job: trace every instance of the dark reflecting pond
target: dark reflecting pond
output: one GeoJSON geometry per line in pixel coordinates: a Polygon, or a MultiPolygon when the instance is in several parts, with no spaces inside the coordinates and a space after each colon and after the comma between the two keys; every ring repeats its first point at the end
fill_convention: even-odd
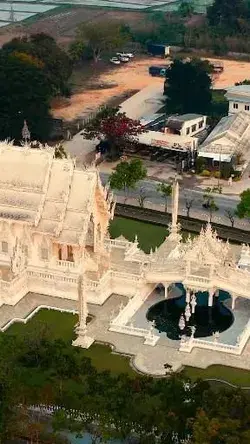
{"type": "Polygon", "coordinates": [[[191,337],[191,326],[196,326],[194,337],[198,338],[210,336],[215,332],[222,332],[228,329],[232,324],[234,320],[234,317],[232,313],[228,308],[224,306],[223,301],[230,297],[228,293],[220,290],[218,297],[214,297],[213,307],[208,307],[208,292],[200,292],[196,293],[197,303],[195,311],[191,316],[184,329],[181,331],[179,327],[179,321],[182,314],[184,314],[186,305],[184,289],[183,291],[183,295],[174,299],[164,300],[150,307],[147,313],[147,319],[150,321],[155,321],[155,328],[160,332],[166,332],[167,337],[173,340],[180,339],[180,333],[191,337]]]}

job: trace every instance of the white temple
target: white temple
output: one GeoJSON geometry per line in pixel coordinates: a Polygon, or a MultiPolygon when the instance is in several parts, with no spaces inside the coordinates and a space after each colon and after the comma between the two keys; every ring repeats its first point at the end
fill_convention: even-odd
{"type": "MultiPolygon", "coordinates": [[[[137,311],[159,283],[164,285],[166,299],[168,295],[168,287],[172,284],[181,282],[187,290],[187,302],[195,310],[195,292],[200,290],[209,292],[208,305],[212,305],[219,288],[230,293],[232,300],[232,310],[238,297],[250,299],[250,274],[249,269],[250,257],[248,247],[242,246],[244,269],[240,268],[239,257],[235,256],[229,244],[220,240],[209,224],[193,239],[189,238],[186,242],[182,242],[177,221],[179,188],[177,181],[173,188],[173,209],[170,234],[159,248],[147,254],[140,250],[137,240],[130,242],[124,238],[110,239],[108,232],[109,221],[113,218],[115,205],[111,192],[102,186],[97,169],[93,167],[84,170],[78,169],[72,159],[55,159],[53,148],[33,149],[27,146],[18,147],[2,142],[0,146],[0,259],[1,263],[0,290],[0,305],[14,306],[29,292],[79,301],[79,315],[78,336],[74,344],[88,348],[95,338],[88,336],[86,323],[88,311],[87,303],[102,305],[113,293],[128,297],[128,302],[110,322],[109,331],[144,337],[145,344],[155,345],[159,338],[152,330],[137,328],[129,324],[131,317],[137,311]]],[[[187,341],[181,340],[180,351],[189,352],[194,347],[214,348],[230,353],[240,354],[249,338],[250,322],[234,346],[217,343],[212,346],[192,337],[187,341]]]]}

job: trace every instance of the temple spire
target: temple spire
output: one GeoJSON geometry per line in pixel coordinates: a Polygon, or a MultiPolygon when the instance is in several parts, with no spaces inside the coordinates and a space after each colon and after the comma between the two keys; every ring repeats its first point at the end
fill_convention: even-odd
{"type": "Polygon", "coordinates": [[[182,238],[181,237],[179,233],[180,227],[178,223],[178,217],[179,197],[179,184],[177,180],[176,178],[172,186],[172,218],[171,223],[169,226],[170,233],[169,235],[169,239],[178,241],[182,238]]]}
{"type": "Polygon", "coordinates": [[[172,187],[172,228],[177,227],[178,212],[179,200],[179,184],[176,178],[172,187]]]}
{"type": "Polygon", "coordinates": [[[24,124],[22,130],[22,137],[26,144],[30,139],[30,132],[28,128],[26,120],[24,120],[24,124]]]}

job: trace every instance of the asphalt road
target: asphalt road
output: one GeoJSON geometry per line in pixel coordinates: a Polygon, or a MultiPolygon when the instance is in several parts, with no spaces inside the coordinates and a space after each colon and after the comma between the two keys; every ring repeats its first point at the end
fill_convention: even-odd
{"type": "MultiPolygon", "coordinates": [[[[193,201],[190,211],[190,216],[208,220],[209,214],[207,210],[203,208],[202,204],[204,203],[203,195],[204,193],[200,191],[187,189],[180,189],[179,208],[179,214],[187,214],[186,201],[192,199],[193,201]]],[[[146,202],[149,202],[155,205],[160,205],[164,206],[165,201],[160,195],[157,189],[158,182],[154,180],[144,180],[139,182],[137,188],[129,192],[129,198],[137,199],[141,188],[143,188],[146,198],[146,202]]],[[[213,215],[213,221],[224,223],[230,225],[230,221],[225,215],[226,210],[235,210],[239,201],[239,197],[231,197],[214,193],[214,200],[219,210],[213,215]]],[[[235,226],[245,228],[250,225],[248,221],[235,218],[235,226]]],[[[105,173],[100,173],[103,184],[107,183],[109,175],[105,173]]],[[[116,195],[122,198],[125,194],[121,191],[115,191],[116,195]]],[[[168,198],[168,205],[171,209],[171,198],[168,198]]]]}

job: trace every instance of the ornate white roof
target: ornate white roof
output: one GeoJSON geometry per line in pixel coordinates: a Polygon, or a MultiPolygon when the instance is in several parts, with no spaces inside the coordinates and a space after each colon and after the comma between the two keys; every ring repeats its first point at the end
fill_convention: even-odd
{"type": "Polygon", "coordinates": [[[217,237],[217,233],[212,228],[210,224],[208,223],[205,228],[201,228],[200,234],[192,239],[189,237],[185,243],[182,243],[182,257],[184,260],[206,264],[216,264],[220,265],[224,264],[226,260],[228,260],[232,258],[230,247],[228,242],[224,242],[217,237]]]}
{"type": "Polygon", "coordinates": [[[32,226],[32,232],[40,232],[55,237],[58,241],[67,243],[78,244],[87,228],[93,204],[96,187],[100,185],[98,174],[96,170],[76,170],[73,159],[54,159],[54,148],[37,149],[28,147],[17,147],[5,142],[0,142],[0,220],[10,220],[32,226]]]}

